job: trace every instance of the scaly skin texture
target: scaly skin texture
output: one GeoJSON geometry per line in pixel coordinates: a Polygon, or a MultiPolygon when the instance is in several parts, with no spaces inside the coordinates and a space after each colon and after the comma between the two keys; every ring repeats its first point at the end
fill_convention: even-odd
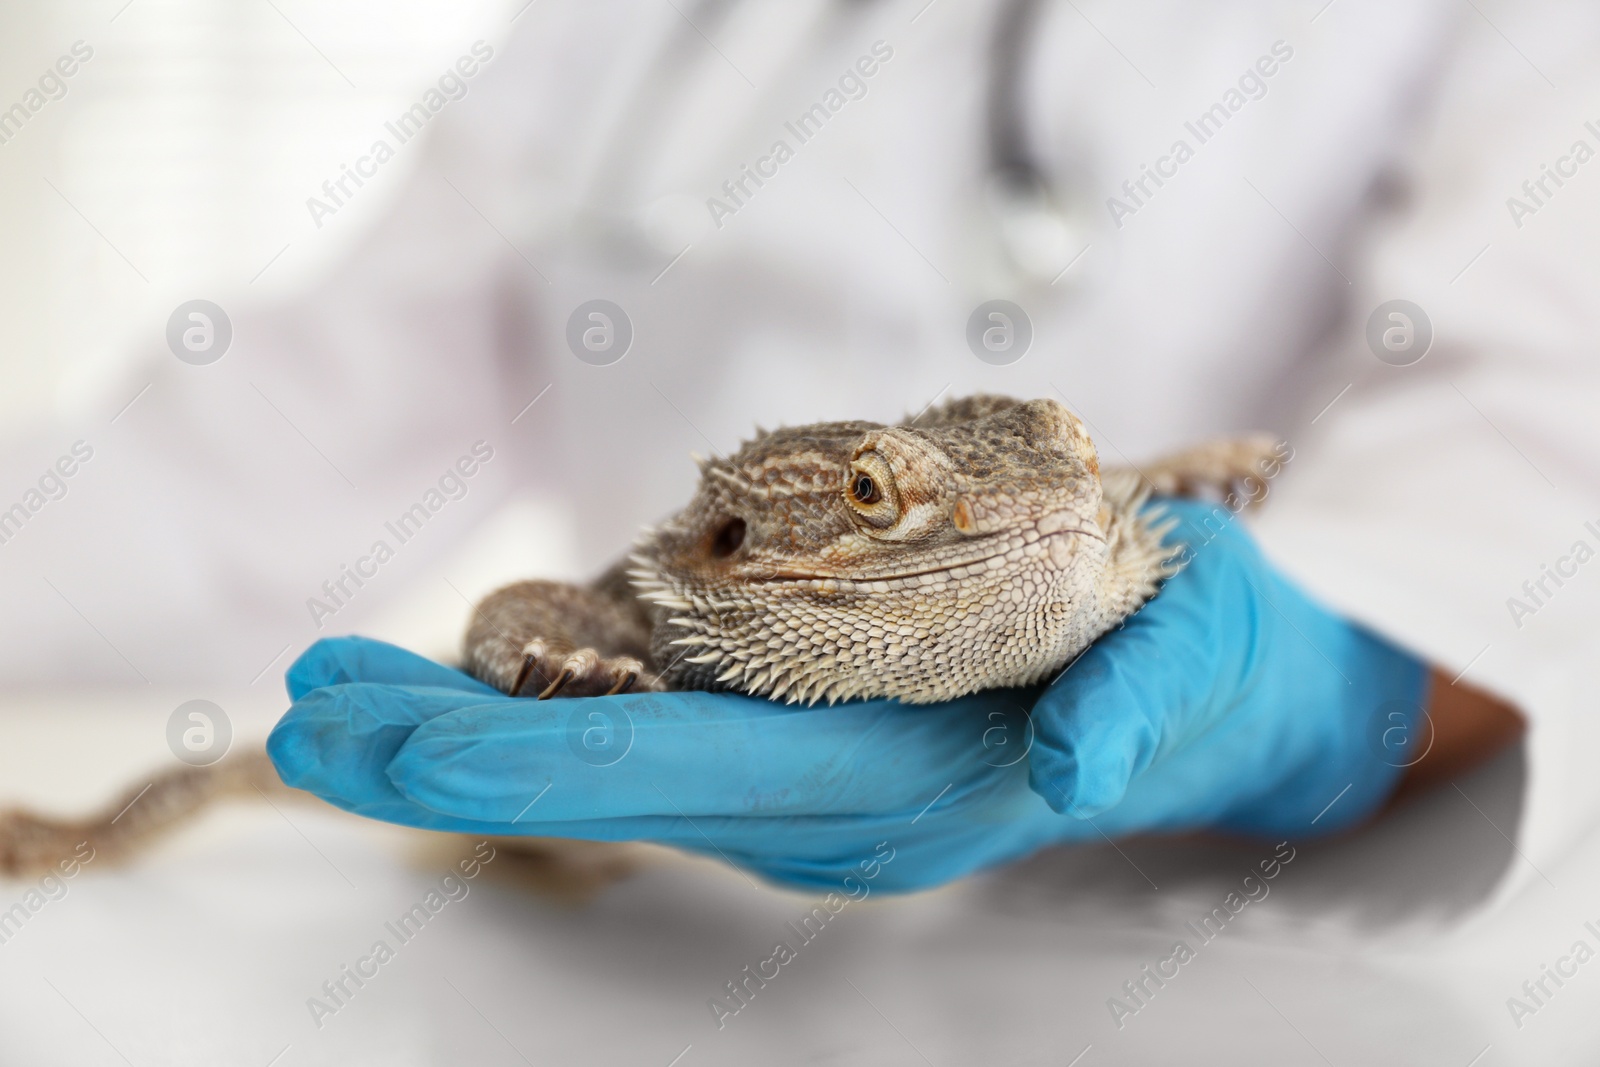
{"type": "MultiPolygon", "coordinates": [[[[1026,684],[1047,677],[1145,602],[1176,568],[1177,545],[1162,546],[1164,526],[1143,507],[1149,493],[1193,494],[1237,488],[1241,499],[1257,502],[1284,455],[1263,437],[1206,445],[1145,468],[1102,472],[1080,420],[1057,402],[978,396],[945,404],[903,424],[830,423],[763,433],[727,459],[704,463],[701,486],[686,509],[638,541],[635,554],[588,586],[522,581],[492,594],[478,607],[465,641],[465,664],[474,675],[512,694],[577,696],[642,689],[723,688],[805,702],[884,696],[915,703],[945,700],[985,688],[1026,684]]],[[[72,857],[114,863],[223,796],[252,797],[283,789],[264,751],[254,750],[210,767],[165,771],[86,820],[52,819],[17,810],[0,812],[0,875],[35,876],[72,857]]],[[[587,891],[626,870],[632,855],[589,843],[518,840],[518,847],[535,850],[546,886],[587,891]]]]}
{"type": "Polygon", "coordinates": [[[1100,471],[1094,446],[1079,419],[1057,401],[976,396],[946,404],[898,426],[849,421],[762,432],[729,458],[703,462],[700,490],[684,510],[640,539],[629,563],[587,588],[544,582],[520,582],[485,598],[464,642],[466,665],[476,676],[510,693],[544,697],[656,689],[726,689],[803,703],[890,696],[912,704],[943,701],[988,688],[1032,684],[1052,674],[1155,594],[1181,546],[1161,545],[1168,528],[1142,509],[1151,490],[1189,494],[1228,487],[1258,474],[1274,446],[1264,437],[1205,446],[1141,471],[1100,471]]]}

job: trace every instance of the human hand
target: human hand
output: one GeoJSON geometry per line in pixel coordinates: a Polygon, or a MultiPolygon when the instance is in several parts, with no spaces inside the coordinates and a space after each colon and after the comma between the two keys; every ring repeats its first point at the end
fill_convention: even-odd
{"type": "Polygon", "coordinates": [[[1277,571],[1227,509],[1200,501],[1163,501],[1177,523],[1169,538],[1185,543],[1185,566],[1141,611],[1091,646],[1033,707],[1039,737],[1030,755],[1030,781],[1055,810],[1087,818],[1118,813],[1117,824],[1149,831],[1208,828],[1262,836],[1306,836],[1348,828],[1366,819],[1393,791],[1404,769],[1421,756],[1429,672],[1421,662],[1370,631],[1322,609],[1277,571]],[[1133,788],[1154,775],[1160,789],[1133,788]]]}
{"type": "Polygon", "coordinates": [[[1272,569],[1243,531],[1229,522],[1209,536],[1205,505],[1173,502],[1193,558],[1158,597],[1043,690],[992,691],[933,707],[874,701],[805,710],[732,694],[690,692],[547,701],[510,698],[458,672],[381,643],[353,637],[318,642],[288,672],[293,706],[268,743],[284,780],[358,813],[408,825],[472,833],[651,840],[715,856],[779,882],[834,887],[870,868],[879,888],[922,889],[1029,853],[1049,843],[1208,827],[1281,836],[1336,830],[1368,816],[1394,786],[1400,760],[1374,747],[1394,709],[1416,709],[1425,672],[1411,657],[1313,605],[1272,569]]]}
{"type": "Polygon", "coordinates": [[[1098,836],[1091,824],[1055,813],[1028,787],[1026,694],[996,692],[928,708],[878,701],[805,709],[740,695],[693,692],[540,701],[511,698],[459,672],[381,642],[351,636],[319,641],[290,668],[288,682],[294,705],[269,738],[268,750],[286,782],[359,814],[405,825],[475,834],[653,841],[720,858],[742,870],[785,883],[838,888],[846,878],[876,879],[875,888],[913,889],[938,884],[1064,838],[1098,836]]]}

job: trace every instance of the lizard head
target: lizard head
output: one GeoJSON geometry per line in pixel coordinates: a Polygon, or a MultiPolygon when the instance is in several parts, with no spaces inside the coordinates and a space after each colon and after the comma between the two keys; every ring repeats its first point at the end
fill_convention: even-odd
{"type": "Polygon", "coordinates": [[[732,689],[807,703],[878,695],[931,703],[990,687],[1033,683],[1060,666],[1104,629],[1095,592],[1108,555],[1097,454],[1080,420],[1056,400],[1015,401],[976,396],[946,405],[899,426],[844,421],[761,433],[728,459],[704,462],[699,492],[685,510],[640,540],[631,573],[637,590],[656,614],[654,657],[675,687],[732,689]]]}

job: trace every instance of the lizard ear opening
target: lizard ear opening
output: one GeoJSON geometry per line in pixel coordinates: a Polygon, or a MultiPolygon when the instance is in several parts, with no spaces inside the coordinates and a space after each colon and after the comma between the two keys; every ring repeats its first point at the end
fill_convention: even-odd
{"type": "Polygon", "coordinates": [[[713,557],[720,559],[727,559],[743,544],[747,527],[745,521],[739,518],[731,518],[724,522],[713,537],[710,550],[713,557]]]}

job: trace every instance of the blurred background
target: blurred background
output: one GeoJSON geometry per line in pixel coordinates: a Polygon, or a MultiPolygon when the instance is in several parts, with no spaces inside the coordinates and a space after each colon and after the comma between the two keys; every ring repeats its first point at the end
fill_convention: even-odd
{"type": "Polygon", "coordinates": [[[0,419],[6,427],[83,413],[141,352],[142,334],[196,292],[220,301],[265,301],[291,293],[349,252],[363,230],[387,211],[418,157],[403,156],[381,171],[332,228],[313,230],[303,202],[388,120],[405,108],[458,57],[462,45],[486,33],[498,44],[518,7],[488,0],[453,3],[215,3],[208,0],[139,0],[129,3],[0,4],[0,48],[9,106],[77,40],[94,54],[67,82],[67,95],[38,112],[3,148],[0,195],[6,205],[0,266],[0,419]]]}
{"type": "MultiPolygon", "coordinates": [[[[473,39],[500,45],[530,4],[522,3],[302,4],[137,3],[0,4],[0,63],[11,77],[15,103],[65,55],[89,55],[48,102],[0,146],[0,185],[5,206],[0,259],[0,434],[17,441],[121,411],[150,382],[151,350],[174,306],[201,295],[232,309],[265,309],[291,302],[353,255],[369,229],[390,212],[424,155],[401,151],[338,210],[338,225],[319,226],[306,207],[353,159],[352,146],[367,144],[446,72],[473,39]]],[[[550,507],[523,499],[504,504],[452,558],[449,571],[474,598],[515,574],[578,570],[568,523],[550,507]]],[[[385,595],[374,630],[448,658],[456,649],[467,606],[437,582],[385,595]]]]}

